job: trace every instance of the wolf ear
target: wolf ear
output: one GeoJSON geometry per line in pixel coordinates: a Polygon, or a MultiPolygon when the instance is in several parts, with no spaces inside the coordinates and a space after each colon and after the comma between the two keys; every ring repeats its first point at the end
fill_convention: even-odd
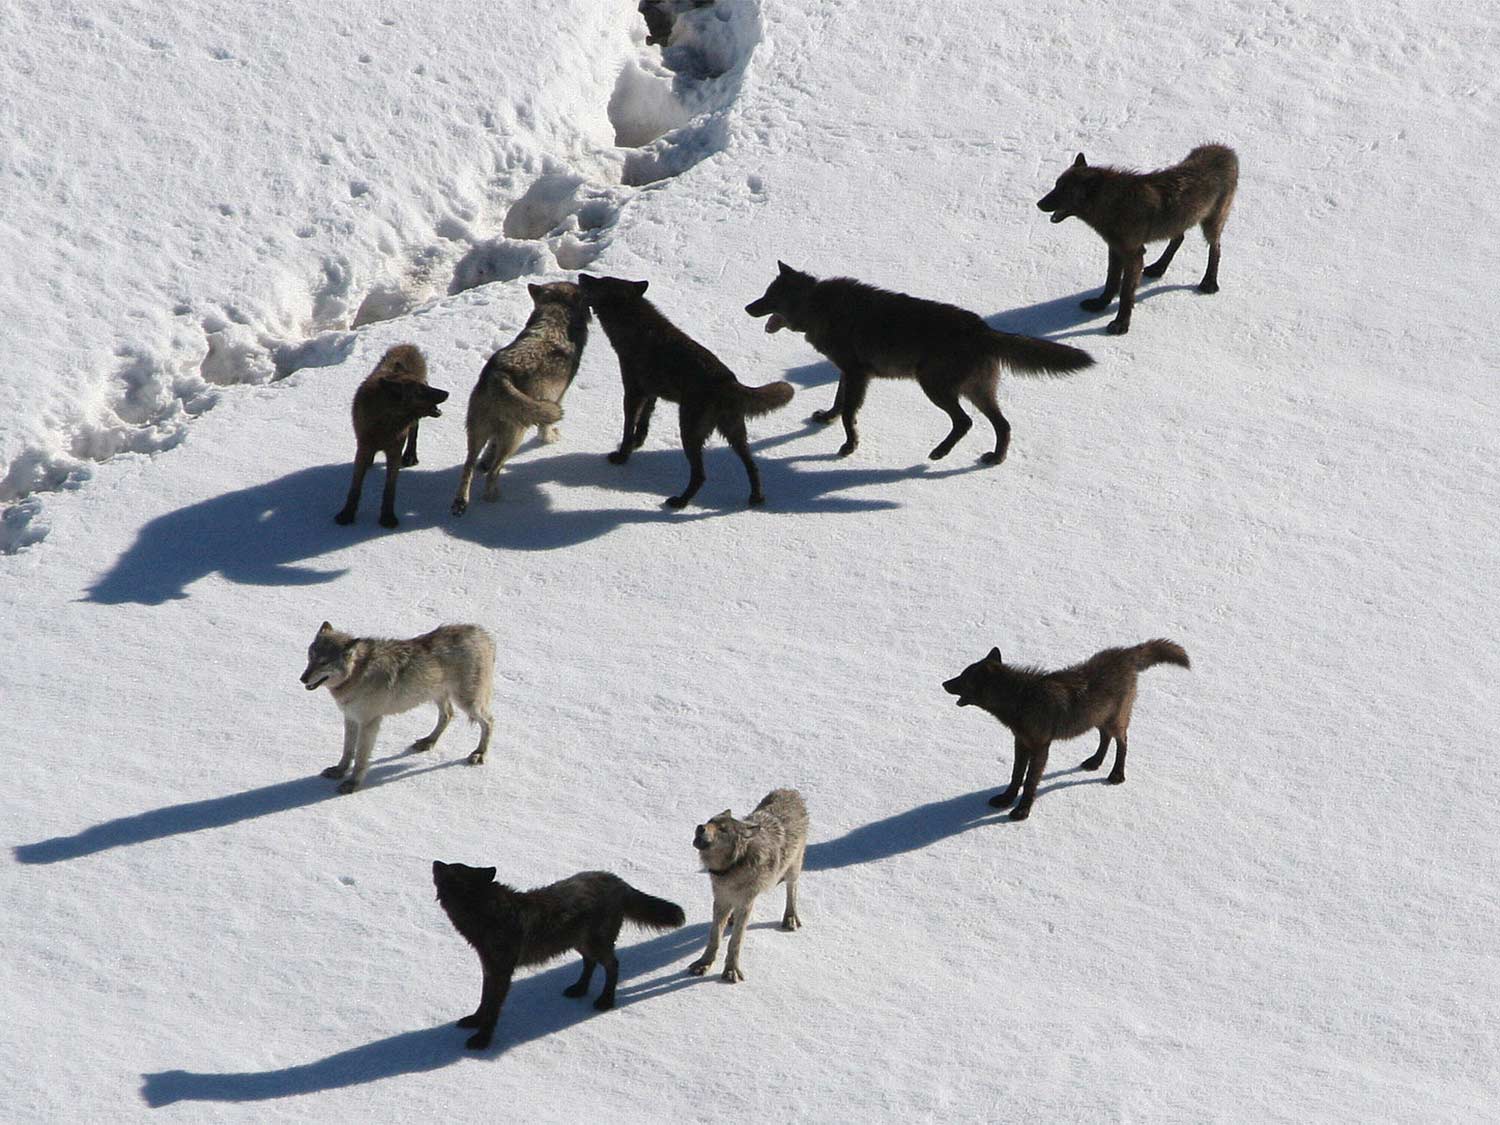
{"type": "Polygon", "coordinates": [[[538,299],[543,295],[544,291],[542,286],[536,283],[528,283],[528,292],[534,300],[538,299]]]}
{"type": "Polygon", "coordinates": [[[495,880],[498,870],[494,867],[477,868],[478,873],[485,877],[486,881],[491,882],[495,880]]]}
{"type": "Polygon", "coordinates": [[[319,634],[330,632],[332,631],[332,627],[330,621],[324,620],[318,631],[319,634]]]}
{"type": "Polygon", "coordinates": [[[998,663],[1003,663],[1003,661],[1000,650],[996,647],[992,647],[992,648],[986,659],[993,660],[998,663]]]}
{"type": "Polygon", "coordinates": [[[649,284],[648,281],[643,280],[631,283],[631,288],[636,295],[643,295],[647,290],[649,284]]]}
{"type": "Polygon", "coordinates": [[[713,819],[733,819],[731,809],[727,808],[713,819]]]}
{"type": "Polygon", "coordinates": [[[780,274],[784,276],[795,274],[797,271],[779,259],[777,262],[780,274]]]}
{"type": "Polygon", "coordinates": [[[1076,157],[1072,167],[1077,168],[1087,167],[1084,153],[1079,152],[1076,157]]]}

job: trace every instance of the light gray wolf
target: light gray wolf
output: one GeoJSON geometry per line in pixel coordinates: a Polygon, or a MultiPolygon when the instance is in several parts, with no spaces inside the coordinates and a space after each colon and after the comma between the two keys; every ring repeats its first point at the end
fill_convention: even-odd
{"type": "Polygon", "coordinates": [[[1057,179],[1054,188],[1036,204],[1055,224],[1076,215],[1104,239],[1108,247],[1107,277],[1103,293],[1080,303],[1084,309],[1094,312],[1105,310],[1118,292],[1120,308],[1105,331],[1116,335],[1128,332],[1139,277],[1162,277],[1182,243],[1185,230],[1198,224],[1209,246],[1208,266],[1197,288],[1201,294],[1217,293],[1221,234],[1237,189],[1238,161],[1235,152],[1225,145],[1211,144],[1197,147],[1178,165],[1146,173],[1088,164],[1082,152],[1057,179]],[[1170,238],[1161,258],[1143,268],[1145,244],[1170,238]]]}
{"type": "Polygon", "coordinates": [[[941,686],[962,706],[975,705],[990,713],[1012,732],[1016,751],[1011,785],[988,801],[993,808],[1007,808],[1021,795],[1009,818],[1020,821],[1028,817],[1053,739],[1071,739],[1097,727],[1100,738],[1097,752],[1081,764],[1083,769],[1096,770],[1103,762],[1112,737],[1117,751],[1108,783],[1124,783],[1128,727],[1137,690],[1137,672],[1164,662],[1190,668],[1186,650],[1171,640],[1155,639],[1127,648],[1110,648],[1099,652],[1083,662],[1051,673],[1031,666],[1005,665],[998,647],[941,686]]]}
{"type": "Polygon", "coordinates": [[[618,356],[624,392],[624,425],[621,446],[608,456],[611,463],[622,464],[643,444],[658,397],[678,404],[680,437],[690,466],[690,479],[683,492],[665,501],[672,508],[683,508],[705,483],[702,446],[715,429],[723,435],[744,465],[751,487],[748,504],[764,503],[758,471],[748,445],[745,420],[785,406],[793,396],[793,387],[783,380],[756,387],[745,386],[714,354],[676,327],[644,297],[649,282],[579,274],[579,284],[618,356]]]}
{"type": "Polygon", "coordinates": [[[605,966],[605,985],[593,1006],[602,1012],[614,1006],[619,967],[614,947],[624,920],[652,930],[670,930],[684,925],[685,917],[681,906],[639,891],[614,874],[600,871],[583,872],[544,887],[522,892],[496,882],[495,867],[478,868],[434,860],[432,869],[437,898],[453,925],[478,953],[482,967],[482,992],[477,1010],[457,1021],[460,1027],[477,1029],[465,1045],[476,1050],[488,1047],[516,968],[542,963],[575,949],[583,959],[582,975],[562,993],[569,998],[585,997],[596,963],[605,966]]]}
{"type": "Polygon", "coordinates": [[[451,721],[455,704],[481,729],[481,738],[467,761],[476,765],[484,762],[492,731],[491,701],[495,646],[485,629],[471,624],[446,625],[412,639],[358,638],[336,630],[325,620],[308,648],[308,665],[300,679],[309,692],[326,684],[343,715],[345,732],[341,761],[321,772],[323,777],[343,779],[353,765],[353,773],[339,785],[339,793],[351,793],[362,784],[382,719],[430,702],[438,706],[438,719],[433,731],[408,747],[412,753],[430,750],[451,721]]]}
{"type": "Polygon", "coordinates": [[[477,464],[486,475],[484,497],[488,502],[498,499],[498,475],[505,462],[517,450],[528,428],[537,427],[539,439],[550,444],[558,439],[556,424],[562,417],[561,401],[575,376],[587,341],[589,310],[577,286],[569,281],[527,285],[535,307],[515,340],[493,354],[486,363],[469,398],[466,422],[468,448],[451,514],[462,515],[467,509],[471,482],[477,464]]]}
{"type": "Polygon", "coordinates": [[[762,296],[744,308],[751,317],[768,316],[766,331],[771,334],[785,327],[799,333],[840,370],[838,389],[831,408],[813,413],[813,420],[825,424],[842,415],[846,439],[838,454],[847,457],[860,443],[855,421],[872,377],[914,377],[928,398],[949,416],[952,430],[928,455],[933,460],[944,458],[973,425],[959,399],[967,399],[989,420],[995,431],[995,447],[980,460],[996,465],[1006,458],[1011,429],[995,398],[1000,365],[1020,374],[1061,375],[1090,365],[1094,360],[1081,350],[1054,341],[992,330],[978,314],[952,305],[888,291],[847,278],[819,279],[778,261],[779,273],[762,296]]]}
{"type": "Polygon", "coordinates": [[[356,391],[352,406],[352,418],[357,444],[353,478],[344,506],[335,517],[337,524],[348,525],[355,519],[365,475],[378,452],[384,453],[386,473],[379,523],[389,529],[400,525],[394,510],[396,480],[400,467],[418,464],[416,447],[419,418],[442,416],[437,405],[448,399],[448,392],[428,386],[425,358],[416,346],[402,343],[389,349],[356,391]]]}
{"type": "Polygon", "coordinates": [[[787,888],[782,928],[789,931],[800,928],[796,897],[806,847],[808,820],[805,804],[796,789],[776,789],[769,793],[744,820],[736,820],[729,808],[696,828],[693,842],[705,870],[710,874],[713,891],[713,912],[707,946],[702,956],[688,967],[691,973],[703,976],[715,961],[724,927],[732,918],[733,928],[721,979],[732,984],[745,979],[738,956],[755,897],[783,881],[787,888]]]}

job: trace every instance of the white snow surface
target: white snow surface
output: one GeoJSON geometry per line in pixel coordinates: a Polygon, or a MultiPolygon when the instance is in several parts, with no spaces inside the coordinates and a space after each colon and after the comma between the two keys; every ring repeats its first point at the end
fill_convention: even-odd
{"type": "Polygon", "coordinates": [[[8,352],[0,389],[0,714],[11,756],[2,796],[0,1098],[7,1120],[541,1120],[1491,1121],[1500,1116],[1499,767],[1485,740],[1497,698],[1500,352],[1480,304],[1500,243],[1492,179],[1500,9],[1447,1],[990,5],[948,0],[727,0],[685,13],[665,54],[649,46],[633,0],[296,6],[19,0],[1,8],[0,294],[8,352]],[[468,389],[530,310],[525,284],[584,269],[649,280],[656,304],[751,383],[791,379],[793,405],[751,424],[769,503],[747,511],[740,464],[715,443],[699,500],[680,513],[660,505],[687,477],[670,405],[627,467],[607,463],[621,424],[617,361],[596,324],[555,446],[529,442],[502,474],[502,499],[450,517],[468,389]],[[943,463],[924,458],[948,423],[910,381],[872,386],[854,456],[806,415],[832,401],[836,372],[801,338],[745,316],[780,260],[974,308],[998,327],[1069,340],[1099,361],[1070,378],[1003,384],[1015,436],[1005,465],[982,467],[983,419],[943,463]],[[602,867],[687,909],[682,931],[622,934],[619,1006],[608,1014],[560,995],[575,963],[519,972],[490,1051],[469,1053],[452,1022],[477,1000],[479,964],[432,900],[431,859],[491,865],[518,887],[602,867]],[[366,789],[341,798],[318,772],[339,754],[338,710],[296,680],[322,619],[363,635],[410,636],[447,621],[481,622],[498,638],[495,745],[482,769],[462,763],[475,731],[459,722],[428,757],[404,756],[431,710],[387,720],[366,789]],[[1205,250],[1193,233],[1164,280],[1144,283],[1129,336],[1076,306],[1103,281],[1105,247],[1078,221],[1053,226],[1033,205],[1071,159],[1155,168],[1210,140],[1234,145],[1242,166],[1216,297],[1193,292],[1205,250]],[[1077,770],[1093,739],[1057,744],[1031,819],[1014,824],[985,803],[1010,777],[1007,732],[938,686],[986,650],[1052,668],[1157,635],[1181,641],[1194,665],[1143,673],[1125,786],[1077,770]],[[684,973],[706,936],[710,890],[690,844],[695,823],[782,785],[802,790],[813,821],[798,933],[779,931],[780,891],[758,902],[739,986],[684,973]],[[376,526],[377,473],[354,527],[335,526],[353,451],[349,396],[386,347],[415,342],[452,398],[399,482],[400,530],[376,526]]]}

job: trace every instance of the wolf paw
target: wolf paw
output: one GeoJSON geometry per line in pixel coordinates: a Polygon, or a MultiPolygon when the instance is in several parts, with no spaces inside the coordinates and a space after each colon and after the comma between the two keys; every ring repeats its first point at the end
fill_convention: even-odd
{"type": "Polygon", "coordinates": [[[1080,769],[1091,771],[1096,770],[1102,765],[1104,758],[1104,754],[1097,754],[1091,756],[1080,763],[1080,769]]]}
{"type": "Polygon", "coordinates": [[[1086,311],[1095,312],[1099,312],[1108,307],[1111,302],[1112,298],[1100,297],[1092,297],[1084,300],[1080,302],[1080,307],[1086,311]]]}
{"type": "Polygon", "coordinates": [[[946,457],[951,451],[953,447],[951,443],[943,442],[931,450],[928,456],[930,460],[940,460],[946,457]]]}
{"type": "Polygon", "coordinates": [[[379,519],[379,524],[383,527],[389,529],[394,529],[399,527],[399,520],[394,514],[382,514],[379,519]]]}
{"type": "Polygon", "coordinates": [[[665,501],[666,505],[674,509],[682,509],[688,504],[689,498],[683,495],[668,497],[665,501]]]}
{"type": "Polygon", "coordinates": [[[407,753],[423,753],[431,750],[434,744],[433,740],[428,738],[422,738],[411,744],[407,749],[407,753]]]}
{"type": "Polygon", "coordinates": [[[321,771],[321,776],[325,778],[336,779],[344,777],[347,772],[347,768],[339,765],[335,765],[326,768],[321,771]]]}
{"type": "Polygon", "coordinates": [[[408,453],[402,455],[400,463],[402,467],[409,467],[416,466],[419,462],[416,453],[408,453]]]}
{"type": "Polygon", "coordinates": [[[982,454],[979,459],[981,463],[992,466],[1000,464],[1005,460],[1006,454],[1004,451],[992,450],[982,454]]]}
{"type": "Polygon", "coordinates": [[[345,795],[355,792],[359,787],[359,782],[352,778],[342,782],[337,788],[338,793],[345,795]]]}
{"type": "Polygon", "coordinates": [[[481,1018],[479,1013],[476,1012],[461,1018],[456,1022],[456,1026],[463,1028],[476,1028],[480,1026],[481,1018]]]}
{"type": "Polygon", "coordinates": [[[355,518],[355,513],[347,510],[342,510],[333,517],[335,522],[340,525],[345,526],[352,524],[355,518]]]}
{"type": "Polygon", "coordinates": [[[1008,789],[995,795],[989,799],[988,804],[992,807],[998,809],[1008,808],[1014,801],[1017,794],[1012,790],[1008,789]]]}
{"type": "Polygon", "coordinates": [[[1197,287],[1198,292],[1204,294],[1213,294],[1219,292],[1219,286],[1217,282],[1202,282],[1197,287]]]}
{"type": "Polygon", "coordinates": [[[810,415],[810,419],[815,422],[821,424],[826,424],[830,423],[838,416],[839,412],[833,409],[826,410],[816,410],[810,415]]]}
{"type": "Polygon", "coordinates": [[[691,974],[697,976],[703,976],[712,965],[712,961],[707,959],[701,959],[689,965],[687,971],[691,974]]]}
{"type": "Polygon", "coordinates": [[[1105,331],[1111,335],[1123,335],[1128,333],[1129,329],[1129,322],[1116,319],[1107,325],[1105,331]]]}
{"type": "Polygon", "coordinates": [[[744,974],[740,968],[737,966],[726,967],[721,974],[721,979],[727,983],[739,983],[745,979],[744,974]]]}
{"type": "Polygon", "coordinates": [[[466,760],[469,765],[482,765],[485,761],[485,754],[476,750],[469,755],[466,760]]]}
{"type": "Polygon", "coordinates": [[[465,514],[468,506],[467,500],[463,499],[455,499],[452,504],[450,509],[452,516],[461,516],[465,514]]]}
{"type": "Polygon", "coordinates": [[[851,440],[844,443],[840,448],[838,452],[839,457],[846,457],[850,455],[858,448],[858,441],[851,440]]]}
{"type": "Polygon", "coordinates": [[[1010,820],[1019,822],[1028,818],[1031,810],[1029,805],[1021,805],[1012,810],[1009,816],[1010,820]]]}
{"type": "Polygon", "coordinates": [[[576,983],[564,989],[562,995],[568,998],[578,998],[584,996],[587,991],[587,985],[582,983],[576,983]]]}
{"type": "Polygon", "coordinates": [[[615,1001],[613,995],[602,995],[594,1001],[594,1008],[599,1011],[607,1011],[613,1008],[615,1001]]]}
{"type": "Polygon", "coordinates": [[[794,931],[801,928],[800,918],[794,913],[789,912],[784,917],[782,921],[781,928],[785,931],[794,931]]]}
{"type": "Polygon", "coordinates": [[[492,1038],[492,1031],[479,1031],[466,1040],[466,1047],[471,1050],[482,1050],[486,1048],[490,1045],[492,1038]]]}
{"type": "Polygon", "coordinates": [[[628,461],[629,455],[629,450],[617,450],[607,454],[607,459],[612,463],[618,465],[623,465],[628,461]]]}
{"type": "Polygon", "coordinates": [[[1106,783],[1113,785],[1123,784],[1126,779],[1124,773],[1111,773],[1106,779],[1106,783]]]}
{"type": "Polygon", "coordinates": [[[765,496],[761,493],[757,492],[751,494],[747,502],[749,506],[756,506],[765,504],[765,496]]]}

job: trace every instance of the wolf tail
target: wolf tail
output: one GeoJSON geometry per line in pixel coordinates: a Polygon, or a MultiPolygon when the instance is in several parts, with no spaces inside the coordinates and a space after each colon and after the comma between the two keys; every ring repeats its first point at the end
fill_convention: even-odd
{"type": "Polygon", "coordinates": [[[684,910],[675,903],[643,893],[631,887],[625,901],[623,913],[627,919],[643,927],[659,930],[666,930],[681,927],[685,922],[684,910]]]}
{"type": "Polygon", "coordinates": [[[554,424],[562,419],[563,413],[561,406],[549,401],[534,398],[521,390],[508,378],[501,378],[496,381],[496,389],[500,396],[503,408],[513,420],[523,425],[547,425],[554,424]]]}
{"type": "Polygon", "coordinates": [[[1161,663],[1169,663],[1190,669],[1189,657],[1183,647],[1172,641],[1164,639],[1154,639],[1133,647],[1137,670],[1143,670],[1161,663]]]}
{"type": "Polygon", "coordinates": [[[1088,353],[1078,348],[1041,338],[993,330],[990,338],[991,352],[1011,370],[1022,375],[1062,375],[1090,366],[1095,362],[1088,353]]]}
{"type": "Polygon", "coordinates": [[[737,409],[747,417],[753,417],[769,413],[788,404],[793,397],[794,391],[793,386],[784,380],[755,387],[750,387],[736,383],[734,394],[734,402],[737,409]]]}

